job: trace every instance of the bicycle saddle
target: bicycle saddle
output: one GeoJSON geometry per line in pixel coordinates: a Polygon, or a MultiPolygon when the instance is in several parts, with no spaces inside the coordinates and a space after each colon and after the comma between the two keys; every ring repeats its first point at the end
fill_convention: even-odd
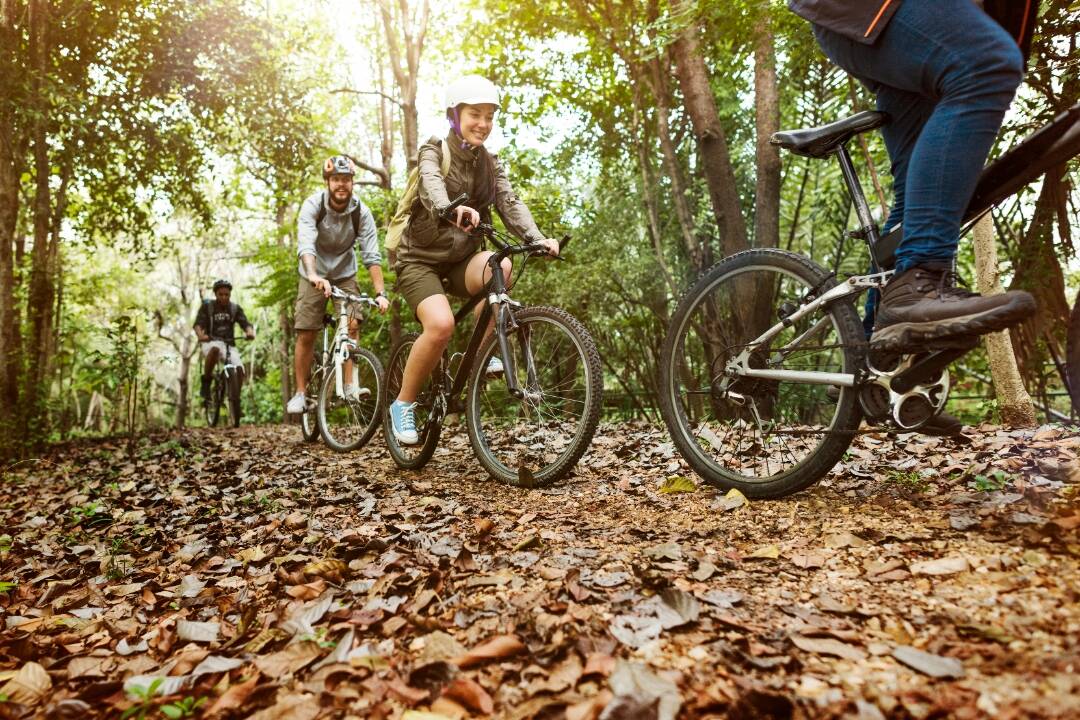
{"type": "Polygon", "coordinates": [[[890,119],[886,113],[875,111],[864,111],[851,116],[822,126],[778,132],[771,135],[770,142],[801,156],[820,158],[828,156],[857,134],[880,127],[888,123],[890,119]]]}

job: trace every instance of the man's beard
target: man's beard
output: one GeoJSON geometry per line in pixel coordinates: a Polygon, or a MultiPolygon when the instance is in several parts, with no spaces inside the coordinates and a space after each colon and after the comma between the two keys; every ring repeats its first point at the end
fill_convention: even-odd
{"type": "Polygon", "coordinates": [[[351,191],[343,190],[338,190],[336,191],[330,191],[329,198],[330,204],[336,209],[346,207],[351,196],[351,191]],[[343,193],[342,197],[338,199],[338,193],[343,193]]]}

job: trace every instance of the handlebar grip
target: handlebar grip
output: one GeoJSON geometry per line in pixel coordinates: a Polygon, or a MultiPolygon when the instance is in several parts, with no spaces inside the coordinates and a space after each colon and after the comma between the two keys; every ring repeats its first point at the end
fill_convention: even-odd
{"type": "Polygon", "coordinates": [[[455,210],[466,202],[469,198],[468,193],[462,193],[455,198],[439,213],[439,217],[444,220],[449,220],[455,210]]]}

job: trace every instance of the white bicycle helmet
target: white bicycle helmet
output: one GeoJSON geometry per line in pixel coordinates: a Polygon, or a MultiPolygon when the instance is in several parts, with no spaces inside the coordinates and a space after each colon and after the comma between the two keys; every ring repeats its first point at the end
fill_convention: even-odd
{"type": "Polygon", "coordinates": [[[501,105],[498,88],[490,81],[480,75],[466,75],[452,82],[445,90],[445,108],[453,109],[463,104],[473,105],[484,104],[494,104],[498,109],[501,105]]]}

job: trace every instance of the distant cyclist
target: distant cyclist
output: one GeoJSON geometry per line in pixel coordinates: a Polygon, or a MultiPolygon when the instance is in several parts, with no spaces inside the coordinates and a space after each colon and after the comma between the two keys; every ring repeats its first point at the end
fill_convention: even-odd
{"type": "MultiPolygon", "coordinates": [[[[361,293],[356,281],[358,268],[356,246],[360,247],[360,260],[368,271],[381,313],[390,306],[384,288],[375,222],[369,209],[353,195],[356,166],[348,156],[335,155],[325,161],[321,170],[326,187],[307,198],[301,208],[298,221],[298,294],[294,311],[294,325],[297,332],[294,361],[296,392],[287,404],[286,411],[292,414],[304,413],[306,402],[306,386],[314,356],[315,333],[322,325],[332,286],[354,294],[361,293]]],[[[344,391],[347,398],[357,399],[369,390],[353,384],[351,375],[346,375],[344,391]]],[[[359,326],[357,320],[349,320],[349,337],[356,337],[359,326]]]]}
{"type": "Polygon", "coordinates": [[[249,340],[255,337],[254,328],[246,317],[243,310],[238,304],[231,302],[232,285],[227,279],[217,279],[213,285],[214,299],[205,299],[201,305],[194,323],[194,330],[201,344],[204,363],[200,392],[203,402],[209,401],[210,389],[214,367],[218,361],[227,358],[229,363],[239,366],[242,362],[240,355],[235,346],[234,326],[238,324],[244,330],[245,336],[249,340]]]}
{"type": "Polygon", "coordinates": [[[1024,62],[1039,4],[1036,0],[866,0],[789,0],[790,9],[813,23],[815,36],[828,58],[876,92],[878,109],[892,118],[882,131],[892,164],[895,203],[885,226],[886,232],[902,223],[903,239],[896,251],[896,272],[884,289],[873,323],[870,347],[900,352],[962,344],[979,335],[1013,326],[1036,311],[1033,297],[1024,290],[983,297],[955,286],[954,265],[962,217],[1004,116],[1023,77],[1024,62]],[[993,11],[996,21],[981,8],[993,11]]]}

